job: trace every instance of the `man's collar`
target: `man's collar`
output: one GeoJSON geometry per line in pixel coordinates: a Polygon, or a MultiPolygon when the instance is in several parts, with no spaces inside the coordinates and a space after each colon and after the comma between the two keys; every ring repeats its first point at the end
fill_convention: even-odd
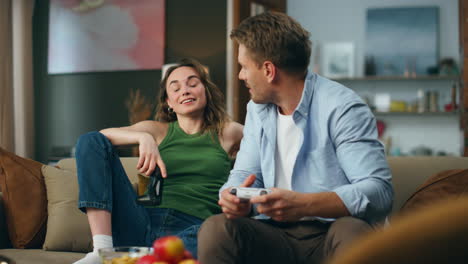
{"type": "Polygon", "coordinates": [[[310,104],[311,104],[316,82],[317,76],[315,73],[308,71],[306,78],[304,82],[304,87],[300,102],[299,103],[295,111],[296,111],[300,114],[305,118],[309,115],[310,108],[310,104]]]}
{"type": "MultiPolygon", "coordinates": [[[[315,73],[308,71],[307,75],[304,82],[304,88],[301,97],[300,101],[294,112],[297,112],[305,118],[308,116],[311,102],[312,102],[313,93],[314,93],[317,76],[315,73]]],[[[261,115],[267,115],[268,109],[269,111],[276,111],[277,106],[272,103],[262,104],[258,104],[253,102],[256,106],[255,108],[257,113],[261,115]],[[263,113],[265,110],[267,112],[263,113]]]]}

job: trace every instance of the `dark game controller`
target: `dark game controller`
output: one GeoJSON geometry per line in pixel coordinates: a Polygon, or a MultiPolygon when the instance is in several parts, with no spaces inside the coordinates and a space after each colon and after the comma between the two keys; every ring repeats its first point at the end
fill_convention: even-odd
{"type": "Polygon", "coordinates": [[[162,201],[163,179],[159,167],[156,167],[152,174],[150,175],[149,180],[149,185],[148,183],[146,194],[141,196],[138,196],[136,200],[137,204],[139,204],[145,206],[155,206],[160,205],[162,201]]]}

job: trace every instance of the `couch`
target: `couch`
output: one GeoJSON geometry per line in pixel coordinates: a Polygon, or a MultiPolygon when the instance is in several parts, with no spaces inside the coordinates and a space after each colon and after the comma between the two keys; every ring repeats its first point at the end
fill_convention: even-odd
{"type": "MultiPolygon", "coordinates": [[[[468,169],[468,157],[389,157],[388,159],[393,175],[393,182],[395,193],[392,215],[397,214],[399,210],[404,203],[427,178],[441,171],[452,169],[468,169]]],[[[71,250],[64,250],[56,251],[61,246],[46,246],[49,233],[53,228],[50,224],[53,217],[49,215],[48,220],[46,240],[42,248],[30,249],[14,249],[9,239],[8,228],[6,225],[4,201],[0,199],[0,256],[4,256],[13,259],[17,264],[36,263],[47,263],[52,264],[57,263],[70,263],[83,257],[85,253],[79,252],[71,252],[72,250],[77,251],[78,247],[72,248],[78,243],[76,239],[81,239],[89,240],[89,229],[82,231],[60,231],[63,233],[71,233],[74,240],[71,243],[71,250]]],[[[122,161],[132,183],[138,182],[138,175],[136,169],[137,158],[122,158],[122,161]]],[[[60,173],[68,173],[68,176],[76,178],[75,172],[76,172],[74,159],[63,159],[56,165],[61,168],[60,173]]],[[[76,217],[82,226],[86,226],[86,216],[83,214],[76,217]]],[[[91,248],[90,241],[81,246],[81,251],[86,251],[82,248],[91,248]]],[[[49,196],[49,214],[51,211],[50,203],[52,198],[49,196]]],[[[48,174],[49,172],[43,170],[46,166],[44,164],[42,172],[48,174]]],[[[54,168],[47,168],[50,170],[59,171],[54,168]]]]}
{"type": "MultiPolygon", "coordinates": [[[[415,209],[410,213],[394,218],[390,226],[384,229],[374,232],[355,241],[350,247],[330,259],[326,264],[372,264],[376,263],[383,264],[407,263],[442,264],[448,263],[453,264],[468,264],[468,220],[468,195],[464,194],[436,201],[429,206],[415,209]]],[[[463,179],[467,175],[465,170],[463,179]]]]}

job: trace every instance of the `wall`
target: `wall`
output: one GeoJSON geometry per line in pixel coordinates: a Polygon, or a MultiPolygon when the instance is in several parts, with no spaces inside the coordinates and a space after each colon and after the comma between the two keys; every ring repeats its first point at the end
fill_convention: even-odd
{"type": "MultiPolygon", "coordinates": [[[[131,90],[139,88],[147,98],[151,99],[156,97],[161,76],[161,70],[102,72],[71,74],[47,75],[47,66],[48,18],[49,1],[42,0],[35,3],[33,34],[35,109],[35,124],[36,160],[46,162],[52,154],[53,147],[64,147],[69,149],[73,146],[80,135],[88,131],[99,130],[103,128],[128,125],[128,115],[124,103],[131,90]]],[[[226,44],[226,1],[212,0],[197,1],[187,0],[166,0],[166,40],[165,59],[166,63],[173,62],[183,57],[193,57],[198,59],[209,66],[213,79],[223,91],[225,86],[226,44]]]]}
{"type": "Polygon", "coordinates": [[[389,0],[385,1],[377,0],[361,0],[357,1],[337,0],[288,0],[287,13],[299,21],[311,34],[311,38],[315,47],[326,42],[350,41],[355,43],[356,51],[356,61],[355,66],[357,76],[363,76],[363,63],[364,59],[366,11],[367,8],[394,7],[417,6],[439,6],[440,37],[439,37],[440,57],[451,57],[458,60],[459,56],[458,9],[458,0],[389,0]]]}
{"type": "MultiPolygon", "coordinates": [[[[352,41],[355,45],[355,62],[356,76],[363,76],[366,12],[366,8],[417,6],[438,6],[440,27],[439,34],[439,57],[451,57],[459,61],[458,5],[458,0],[393,0],[389,1],[371,0],[350,1],[346,0],[288,0],[287,13],[299,21],[311,33],[311,37],[314,47],[313,52],[315,53],[318,46],[326,42],[352,41]]],[[[393,147],[398,148],[403,152],[408,152],[415,147],[423,145],[430,147],[436,152],[442,151],[456,155],[461,155],[462,136],[459,126],[458,115],[440,116],[416,116],[392,115],[377,118],[384,120],[387,125],[386,135],[393,138],[393,147]]],[[[447,103],[452,82],[446,81],[427,82],[429,81],[367,82],[347,82],[343,84],[355,89],[358,93],[366,95],[370,93],[390,91],[395,99],[402,98],[416,98],[417,90],[421,88],[440,91],[440,104],[447,103]]]]}

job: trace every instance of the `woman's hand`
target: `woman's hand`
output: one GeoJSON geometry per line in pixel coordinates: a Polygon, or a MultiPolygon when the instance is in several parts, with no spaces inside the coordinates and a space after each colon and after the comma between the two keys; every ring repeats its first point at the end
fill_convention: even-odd
{"type": "Polygon", "coordinates": [[[158,148],[158,146],[153,138],[154,137],[147,133],[145,133],[140,136],[139,141],[139,159],[137,167],[140,173],[147,175],[149,177],[153,172],[157,166],[160,168],[163,179],[167,177],[165,164],[161,158],[158,148]]]}
{"type": "Polygon", "coordinates": [[[166,179],[167,174],[165,165],[160,155],[156,139],[159,137],[164,137],[167,130],[167,125],[156,121],[145,120],[128,127],[112,128],[103,129],[100,132],[106,136],[111,141],[112,145],[130,145],[139,144],[139,159],[137,169],[141,173],[150,176],[153,172],[157,165],[160,168],[162,176],[166,179]]]}

